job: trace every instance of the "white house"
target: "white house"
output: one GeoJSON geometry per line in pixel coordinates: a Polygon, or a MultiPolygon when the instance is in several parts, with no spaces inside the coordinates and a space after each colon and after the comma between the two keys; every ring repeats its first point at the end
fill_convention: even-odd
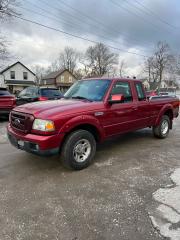
{"type": "Polygon", "coordinates": [[[36,76],[35,75],[32,71],[20,62],[19,61],[9,66],[0,72],[0,85],[4,86],[8,88],[10,92],[15,93],[22,90],[26,87],[30,86],[35,85],[36,76]]]}
{"type": "Polygon", "coordinates": [[[4,78],[2,74],[0,74],[0,87],[5,87],[4,78]]]}

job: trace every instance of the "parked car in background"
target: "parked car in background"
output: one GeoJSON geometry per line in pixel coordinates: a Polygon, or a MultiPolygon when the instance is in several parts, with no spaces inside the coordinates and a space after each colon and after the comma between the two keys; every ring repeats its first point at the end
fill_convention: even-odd
{"type": "Polygon", "coordinates": [[[148,97],[157,96],[158,94],[158,92],[154,90],[150,91],[146,91],[146,96],[148,97]]]}
{"type": "Polygon", "coordinates": [[[10,94],[8,90],[5,88],[0,88],[0,117],[1,115],[5,115],[9,114],[9,113],[16,105],[16,100],[15,96],[10,94]]]}
{"type": "Polygon", "coordinates": [[[28,87],[24,89],[24,90],[20,92],[16,100],[17,105],[20,105],[33,102],[40,101],[52,100],[59,99],[63,97],[63,95],[57,88],[53,88],[41,87],[34,86],[32,87],[28,87]]]}

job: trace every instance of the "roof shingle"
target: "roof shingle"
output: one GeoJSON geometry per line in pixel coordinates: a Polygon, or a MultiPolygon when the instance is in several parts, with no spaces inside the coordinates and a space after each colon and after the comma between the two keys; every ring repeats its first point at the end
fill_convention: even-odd
{"type": "Polygon", "coordinates": [[[60,70],[52,72],[43,77],[42,80],[50,79],[54,79],[65,71],[67,69],[60,69],[60,70]]]}

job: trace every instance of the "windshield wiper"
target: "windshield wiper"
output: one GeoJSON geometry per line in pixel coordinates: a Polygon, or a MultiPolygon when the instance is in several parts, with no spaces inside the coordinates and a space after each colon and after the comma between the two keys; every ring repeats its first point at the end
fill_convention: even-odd
{"type": "Polygon", "coordinates": [[[93,101],[89,99],[81,96],[73,96],[72,99],[82,99],[87,100],[91,102],[93,101]]]}

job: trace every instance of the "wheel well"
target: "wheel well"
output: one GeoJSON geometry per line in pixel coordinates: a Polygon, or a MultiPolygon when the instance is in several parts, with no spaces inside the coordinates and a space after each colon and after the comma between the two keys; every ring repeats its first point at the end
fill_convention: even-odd
{"type": "Polygon", "coordinates": [[[170,129],[172,129],[173,120],[172,122],[173,118],[173,113],[171,109],[168,110],[163,114],[169,117],[170,121],[170,129]]]}
{"type": "Polygon", "coordinates": [[[79,125],[76,127],[72,129],[71,130],[71,131],[66,134],[69,135],[70,133],[80,129],[88,131],[93,135],[97,143],[98,142],[100,141],[100,134],[97,128],[94,126],[90,124],[82,124],[80,125],[79,125]]]}
{"type": "Polygon", "coordinates": [[[166,115],[170,118],[171,121],[173,118],[173,113],[171,109],[168,110],[163,114],[166,115]]]}

